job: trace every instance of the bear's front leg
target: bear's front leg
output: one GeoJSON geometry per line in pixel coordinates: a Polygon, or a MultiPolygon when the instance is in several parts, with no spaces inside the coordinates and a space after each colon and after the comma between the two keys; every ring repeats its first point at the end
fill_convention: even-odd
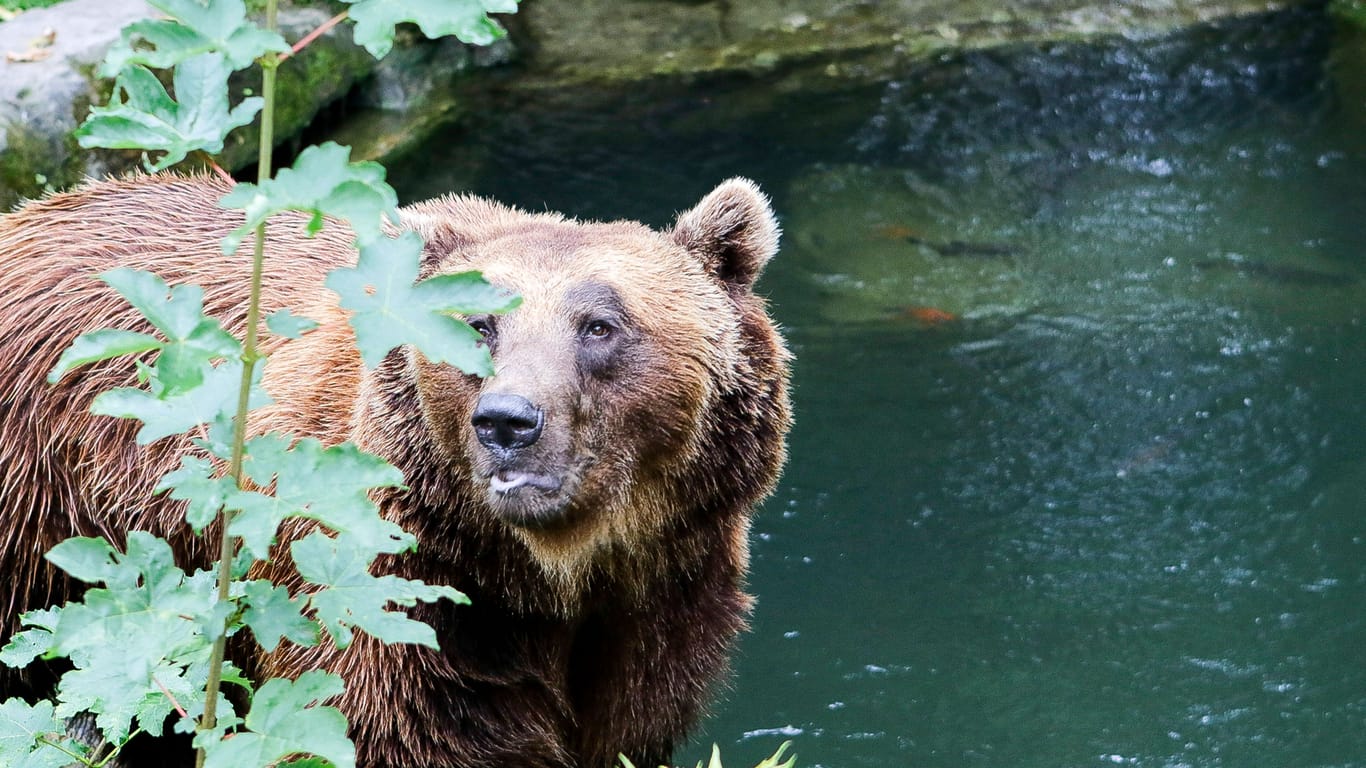
{"type": "Polygon", "coordinates": [[[556,680],[547,676],[545,659],[526,655],[515,636],[486,645],[481,653],[471,653],[471,643],[486,631],[496,632],[493,621],[481,629],[477,618],[461,616],[460,627],[451,627],[450,613],[472,611],[468,606],[442,606],[431,611],[447,621],[421,616],[435,626],[445,623],[441,651],[410,645],[387,645],[359,632],[350,648],[339,650],[326,641],[318,648],[293,648],[266,658],[261,671],[270,676],[296,677],[308,669],[322,668],[342,676],[347,688],[336,703],[350,721],[350,735],[357,747],[358,766],[366,768],[498,768],[511,765],[532,768],[576,768],[580,765],[566,746],[565,730],[570,727],[568,708],[556,680]]]}
{"type": "Polygon", "coordinates": [[[738,588],[738,574],[713,571],[704,579],[673,583],[647,607],[599,614],[582,623],[574,645],[570,669],[569,688],[578,726],[568,740],[582,768],[609,768],[617,765],[617,754],[624,754],[640,768],[671,764],[673,751],[699,719],[715,685],[728,673],[728,657],[738,633],[744,628],[752,600],[738,588]]]}

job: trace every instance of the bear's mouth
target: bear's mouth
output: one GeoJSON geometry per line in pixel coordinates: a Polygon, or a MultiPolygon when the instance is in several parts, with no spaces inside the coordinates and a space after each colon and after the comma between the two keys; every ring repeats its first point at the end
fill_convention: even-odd
{"type": "Polygon", "coordinates": [[[506,523],[529,529],[553,528],[563,524],[570,494],[566,493],[566,479],[562,475],[511,468],[499,468],[491,471],[485,477],[488,483],[488,502],[492,510],[506,523]]]}
{"type": "Polygon", "coordinates": [[[539,490],[548,493],[554,493],[559,491],[563,484],[560,478],[549,475],[529,472],[503,469],[496,471],[489,477],[490,491],[496,495],[506,495],[515,493],[524,488],[539,490]]]}

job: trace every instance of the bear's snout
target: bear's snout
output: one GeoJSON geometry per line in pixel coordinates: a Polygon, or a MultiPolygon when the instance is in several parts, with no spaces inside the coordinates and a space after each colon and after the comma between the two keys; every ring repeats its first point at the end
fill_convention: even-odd
{"type": "Polygon", "coordinates": [[[544,424],[544,412],[523,396],[510,394],[484,394],[479,399],[471,418],[476,437],[483,446],[495,451],[509,451],[530,446],[540,438],[544,424]]]}

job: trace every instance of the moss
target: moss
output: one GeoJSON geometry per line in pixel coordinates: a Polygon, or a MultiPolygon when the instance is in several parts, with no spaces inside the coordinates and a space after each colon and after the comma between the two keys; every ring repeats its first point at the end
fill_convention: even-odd
{"type": "Polygon", "coordinates": [[[71,185],[82,177],[83,167],[79,148],[71,137],[55,138],[38,134],[21,125],[10,125],[6,131],[4,149],[0,154],[0,212],[8,211],[24,200],[37,197],[51,190],[71,185]]]}
{"type": "MultiPolygon", "coordinates": [[[[1126,4],[1120,10],[1082,0],[1054,0],[1041,4],[1015,4],[1006,9],[985,0],[965,0],[952,4],[899,4],[884,12],[867,3],[841,3],[841,10],[809,16],[786,12],[802,4],[767,2],[748,3],[742,18],[716,20],[717,5],[586,2],[572,5],[549,3],[528,5],[519,23],[538,38],[528,77],[530,87],[550,89],[586,83],[630,83],[648,79],[722,75],[778,76],[778,87],[829,89],[839,82],[873,82],[896,76],[907,64],[945,51],[968,50],[1042,41],[1092,41],[1118,36],[1155,36],[1217,18],[1253,15],[1314,0],[1205,0],[1181,6],[1126,4]],[[661,18],[666,19],[668,34],[661,33],[661,18]]],[[[1335,0],[1346,5],[1366,0],[1335,0]]]]}
{"type": "Polygon", "coordinates": [[[19,11],[52,6],[63,0],[0,0],[0,10],[11,11],[19,11]]]}
{"type": "Polygon", "coordinates": [[[1330,13],[1342,24],[1357,28],[1359,30],[1366,31],[1366,0],[1331,0],[1328,6],[1330,13]]]}
{"type": "MultiPolygon", "coordinates": [[[[346,8],[346,4],[337,0],[281,0],[281,7],[317,7],[339,12],[346,8]]],[[[267,4],[266,0],[244,0],[249,14],[259,14],[264,13],[267,4]]]]}
{"type": "MultiPolygon", "coordinates": [[[[276,83],[275,135],[280,142],[300,134],[327,104],[324,100],[330,94],[333,100],[342,98],[357,80],[363,77],[373,68],[374,60],[364,50],[341,41],[321,40],[311,45],[302,55],[288,59],[279,70],[276,83]]],[[[254,123],[229,135],[218,162],[233,171],[248,166],[257,160],[258,123],[254,123]]],[[[260,72],[254,69],[237,75],[232,83],[234,101],[259,90],[260,72]]]]}

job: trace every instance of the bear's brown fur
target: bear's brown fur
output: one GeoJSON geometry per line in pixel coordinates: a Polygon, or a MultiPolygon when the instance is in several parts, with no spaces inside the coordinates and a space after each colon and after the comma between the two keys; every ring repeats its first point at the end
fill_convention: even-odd
{"type": "MultiPolygon", "coordinates": [[[[484,381],[397,349],[374,371],[362,367],[343,312],[322,285],[325,273],[352,260],[349,231],[335,224],[308,240],[298,218],[271,224],[264,310],[288,308],[323,323],[299,342],[271,343],[266,385],[276,401],[252,425],[337,442],[348,439],[395,462],[410,488],[378,495],[383,513],[419,536],[420,550],[386,565],[395,573],[462,588],[474,603],[422,606],[413,613],[436,627],[442,651],[359,640],[347,651],[295,648],[258,661],[259,673],[294,676],[317,665],[341,673],[348,683],[341,707],[349,715],[363,766],[609,766],[620,751],[642,766],[664,762],[698,713],[750,608],[743,586],[750,512],[777,480],[789,421],[787,352],[752,285],[777,247],[778,229],[766,198],[747,180],[726,181],[663,233],[635,223],[582,223],[551,214],[529,214],[472,197],[447,197],[402,209],[403,224],[426,237],[425,274],[477,269],[525,299],[509,316],[471,319],[488,337],[498,375],[484,381]],[[509,402],[534,414],[534,422],[497,409],[509,402]]],[[[71,535],[106,535],[121,543],[125,528],[146,529],[171,538],[185,564],[203,560],[200,544],[184,532],[179,504],[150,494],[151,485],[190,448],[185,438],[167,438],[141,450],[132,443],[133,424],[87,414],[94,392],[130,381],[128,361],[89,366],[53,388],[43,378],[75,335],[99,327],[145,327],[93,274],[119,265],[152,270],[170,282],[203,285],[208,309],[236,333],[244,326],[248,259],[219,256],[219,239],[242,219],[216,205],[227,187],[213,179],[158,176],[95,183],[36,202],[0,220],[5,300],[0,308],[0,570],[8,586],[0,604],[0,643],[14,630],[19,612],[65,599],[74,588],[41,559],[44,551],[71,535]]],[[[0,677],[0,695],[33,694],[40,682],[34,672],[0,677]]]]}

